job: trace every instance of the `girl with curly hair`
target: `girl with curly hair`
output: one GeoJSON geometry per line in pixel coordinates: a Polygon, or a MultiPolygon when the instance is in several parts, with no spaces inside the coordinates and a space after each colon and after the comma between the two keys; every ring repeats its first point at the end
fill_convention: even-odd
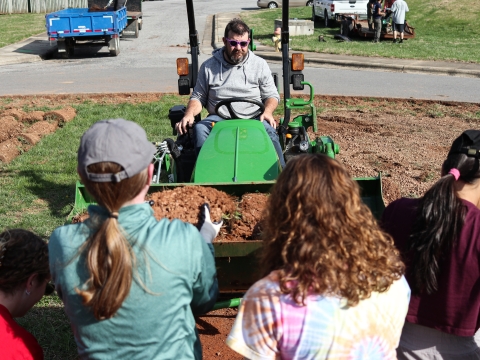
{"type": "Polygon", "coordinates": [[[248,359],[282,359],[371,358],[394,359],[409,300],[410,290],[403,276],[404,267],[390,237],[381,231],[368,207],[362,203],[357,184],[339,162],[325,155],[301,155],[289,162],[274,187],[266,206],[263,235],[264,243],[262,260],[264,277],[250,288],[242,301],[235,323],[226,343],[248,359]]]}
{"type": "Polygon", "coordinates": [[[404,259],[407,269],[406,278],[412,290],[412,295],[399,347],[397,351],[399,359],[480,359],[480,350],[473,337],[480,327],[480,166],[480,130],[467,130],[455,139],[442,166],[441,177],[421,198],[415,199],[402,198],[393,202],[385,209],[382,220],[383,226],[392,236],[404,259]]]}
{"type": "Polygon", "coordinates": [[[39,360],[44,358],[42,349],[33,335],[16,323],[14,319],[23,316],[46,294],[53,292],[53,286],[47,283],[50,279],[48,249],[46,242],[36,235],[29,231],[20,229],[6,230],[0,234],[0,359],[12,359],[39,360]]]}

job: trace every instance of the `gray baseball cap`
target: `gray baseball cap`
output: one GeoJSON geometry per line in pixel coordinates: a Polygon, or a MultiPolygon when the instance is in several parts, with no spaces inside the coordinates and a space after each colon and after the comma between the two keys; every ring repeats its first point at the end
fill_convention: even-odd
{"type": "Polygon", "coordinates": [[[146,134],[143,128],[134,122],[123,119],[110,119],[98,121],[94,124],[83,134],[78,151],[78,169],[82,176],[87,179],[94,182],[112,182],[116,183],[133,176],[146,169],[152,161],[156,149],[152,142],[148,142],[146,134]],[[116,174],[103,174],[89,173],[87,166],[101,162],[111,162],[116,163],[124,169],[116,174]]]}

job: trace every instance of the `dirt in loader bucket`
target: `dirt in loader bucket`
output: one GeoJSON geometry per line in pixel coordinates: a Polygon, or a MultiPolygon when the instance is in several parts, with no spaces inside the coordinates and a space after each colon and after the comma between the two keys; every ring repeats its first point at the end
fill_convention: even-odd
{"type": "MultiPolygon", "coordinates": [[[[165,218],[171,219],[179,219],[197,226],[200,207],[205,203],[209,203],[212,222],[224,221],[221,230],[215,241],[231,241],[260,240],[262,229],[261,223],[263,211],[269,194],[257,193],[247,193],[240,197],[232,196],[224,192],[210,187],[196,186],[184,186],[147,195],[146,200],[152,200],[154,215],[158,220],[165,218]]],[[[87,212],[73,216],[72,223],[84,222],[88,217],[87,212]]]]}

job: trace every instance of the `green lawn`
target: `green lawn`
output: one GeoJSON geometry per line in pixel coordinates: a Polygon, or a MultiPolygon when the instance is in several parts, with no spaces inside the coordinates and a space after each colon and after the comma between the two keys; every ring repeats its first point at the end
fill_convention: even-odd
{"type": "MultiPolygon", "coordinates": [[[[480,28],[477,23],[480,18],[480,1],[462,0],[407,0],[410,10],[406,18],[409,24],[415,28],[416,37],[401,44],[392,45],[391,41],[386,41],[379,44],[372,44],[370,39],[356,39],[351,42],[344,42],[334,39],[334,34],[339,33],[339,28],[325,28],[318,23],[315,27],[314,35],[291,37],[290,47],[294,50],[338,54],[368,56],[375,56],[391,58],[403,58],[433,60],[459,61],[480,63],[480,28]],[[318,42],[319,35],[323,35],[327,42],[318,42]]],[[[254,39],[264,44],[272,46],[271,38],[274,30],[274,20],[282,18],[280,9],[270,10],[263,10],[242,12],[241,17],[255,30],[254,39]]],[[[312,11],[310,7],[290,8],[290,18],[307,19],[312,19],[312,11]]]]}
{"type": "MultiPolygon", "coordinates": [[[[101,105],[87,101],[79,105],[74,105],[77,111],[77,117],[52,134],[45,137],[34,147],[16,158],[9,164],[0,164],[0,222],[2,231],[8,228],[22,228],[30,230],[47,240],[54,229],[64,224],[74,205],[77,160],[76,160],[80,137],[91,124],[101,119],[122,117],[137,122],[146,130],[148,137],[151,141],[161,141],[167,137],[172,137],[172,131],[168,117],[168,109],[175,104],[187,103],[185,97],[164,94],[157,102],[132,105],[132,104],[101,105]]],[[[33,333],[44,350],[46,359],[75,359],[77,352],[70,326],[63,309],[63,305],[58,297],[44,297],[25,317],[18,319],[19,323],[33,333]]],[[[0,98],[0,113],[9,103],[9,98],[0,98]]],[[[50,109],[30,107],[22,110],[27,111],[50,109]]]]}
{"type": "Polygon", "coordinates": [[[46,31],[45,24],[45,14],[0,14],[0,48],[17,42],[25,39],[29,37],[46,31]]]}

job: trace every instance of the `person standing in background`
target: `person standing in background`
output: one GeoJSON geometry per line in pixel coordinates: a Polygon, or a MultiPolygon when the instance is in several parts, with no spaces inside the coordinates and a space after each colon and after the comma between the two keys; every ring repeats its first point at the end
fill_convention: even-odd
{"type": "Polygon", "coordinates": [[[393,43],[397,43],[397,33],[401,34],[400,37],[399,43],[403,43],[405,23],[405,15],[409,10],[407,3],[403,0],[396,0],[393,4],[391,9],[393,16],[393,25],[392,23],[393,31],[393,43]]]}
{"type": "Polygon", "coordinates": [[[372,31],[373,29],[373,9],[375,2],[375,0],[369,0],[367,4],[367,18],[369,31],[372,31]]]}
{"type": "Polygon", "coordinates": [[[381,2],[383,0],[377,0],[374,5],[373,10],[373,14],[374,32],[375,30],[373,43],[379,43],[380,41],[381,32],[382,28],[382,17],[384,14],[381,10],[382,7],[381,2]]]}

